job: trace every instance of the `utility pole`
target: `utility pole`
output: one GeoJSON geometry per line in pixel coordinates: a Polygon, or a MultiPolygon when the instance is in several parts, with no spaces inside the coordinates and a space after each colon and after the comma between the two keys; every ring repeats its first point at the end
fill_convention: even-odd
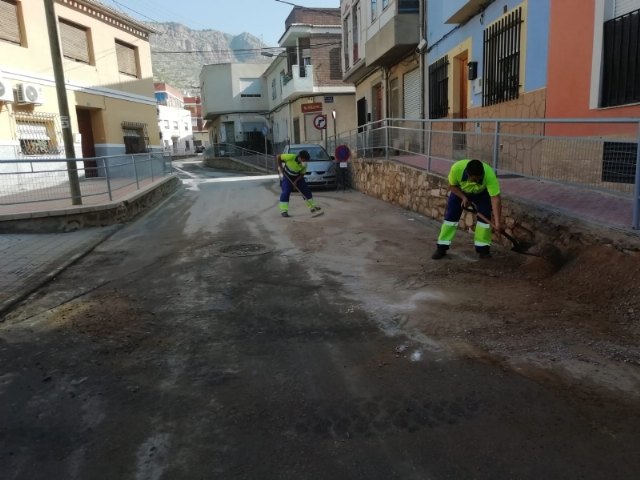
{"type": "Polygon", "coordinates": [[[44,0],[50,47],[60,115],[63,139],[67,163],[67,168],[70,187],[70,191],[73,205],[82,205],[82,200],[76,163],[75,155],[66,88],[57,24],[54,5],[54,0],[44,0]]]}

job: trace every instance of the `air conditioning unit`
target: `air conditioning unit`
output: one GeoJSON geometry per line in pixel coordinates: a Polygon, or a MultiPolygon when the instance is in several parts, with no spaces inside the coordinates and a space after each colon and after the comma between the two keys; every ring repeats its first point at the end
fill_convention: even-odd
{"type": "Polygon", "coordinates": [[[43,97],[42,88],[37,85],[26,83],[22,83],[17,85],[17,104],[42,104],[44,100],[43,97]]]}
{"type": "Polygon", "coordinates": [[[14,102],[13,85],[9,81],[1,77],[0,78],[0,101],[5,102],[14,102]]]}

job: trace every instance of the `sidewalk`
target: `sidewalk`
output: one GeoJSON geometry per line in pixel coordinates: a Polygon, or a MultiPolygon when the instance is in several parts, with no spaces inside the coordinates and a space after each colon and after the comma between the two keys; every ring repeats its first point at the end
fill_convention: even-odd
{"type": "MultiPolygon", "coordinates": [[[[526,177],[498,176],[502,192],[505,196],[521,199],[551,211],[561,213],[568,216],[594,222],[601,226],[606,226],[631,232],[637,232],[640,236],[640,231],[632,230],[633,210],[633,199],[631,198],[552,182],[542,181],[526,177]]],[[[404,164],[426,170],[428,166],[426,157],[415,155],[403,155],[399,156],[390,156],[390,159],[404,164]]],[[[436,159],[431,159],[430,172],[446,177],[452,162],[436,159]]]]}
{"type": "MultiPolygon", "coordinates": [[[[0,233],[0,322],[11,308],[88,253],[122,227],[121,221],[114,224],[103,227],[84,228],[64,233],[0,233]]],[[[135,211],[140,211],[152,205],[162,194],[162,190],[169,180],[177,177],[162,177],[154,180],[139,181],[139,185],[122,185],[117,198],[110,202],[108,194],[103,193],[98,195],[86,197],[84,205],[71,205],[70,199],[0,206],[0,228],[3,221],[10,223],[19,218],[26,222],[69,216],[77,216],[94,217],[100,213],[106,216],[113,215],[115,220],[120,218],[123,202],[127,202],[131,206],[140,201],[141,206],[135,211]]],[[[102,187],[96,185],[99,192],[102,187]]]]}
{"type": "Polygon", "coordinates": [[[67,233],[41,234],[8,234],[0,235],[0,300],[0,322],[6,312],[14,305],[25,298],[32,292],[49,281],[70,265],[92,250],[116,231],[121,226],[115,225],[108,227],[85,229],[67,233]]]}

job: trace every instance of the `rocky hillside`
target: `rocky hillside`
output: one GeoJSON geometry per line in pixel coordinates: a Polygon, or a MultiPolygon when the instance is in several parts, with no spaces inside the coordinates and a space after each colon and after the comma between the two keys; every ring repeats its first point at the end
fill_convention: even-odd
{"type": "Polygon", "coordinates": [[[244,33],[236,36],[213,30],[193,30],[179,23],[148,23],[158,33],[151,36],[152,57],[154,74],[154,80],[166,82],[182,90],[197,94],[197,87],[199,83],[199,75],[202,65],[216,63],[241,62],[251,63],[269,61],[266,57],[260,56],[259,52],[251,51],[266,46],[259,39],[248,33],[244,33]],[[160,52],[193,51],[193,53],[175,54],[164,54],[160,52]]]}

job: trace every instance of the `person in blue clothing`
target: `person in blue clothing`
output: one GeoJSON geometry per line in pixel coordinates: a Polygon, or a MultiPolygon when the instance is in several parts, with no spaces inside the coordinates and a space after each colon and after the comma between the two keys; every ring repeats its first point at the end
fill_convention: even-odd
{"type": "Polygon", "coordinates": [[[498,231],[501,231],[501,206],[500,189],[496,174],[490,166],[478,160],[463,159],[456,162],[452,165],[448,177],[450,192],[448,198],[444,221],[437,242],[437,248],[431,258],[437,260],[442,259],[446,254],[455,236],[463,208],[473,206],[493,224],[491,225],[477,219],[474,237],[475,249],[481,259],[491,257],[490,248],[492,241],[492,226],[498,231]]]}
{"type": "Polygon", "coordinates": [[[310,155],[307,150],[301,150],[297,155],[293,153],[281,154],[278,157],[278,169],[281,176],[281,192],[279,206],[282,217],[289,218],[289,201],[291,193],[297,188],[302,194],[306,204],[312,214],[317,215],[321,213],[321,208],[317,206],[314,200],[311,191],[305,181],[304,176],[307,167],[305,162],[309,161],[310,155]]]}

